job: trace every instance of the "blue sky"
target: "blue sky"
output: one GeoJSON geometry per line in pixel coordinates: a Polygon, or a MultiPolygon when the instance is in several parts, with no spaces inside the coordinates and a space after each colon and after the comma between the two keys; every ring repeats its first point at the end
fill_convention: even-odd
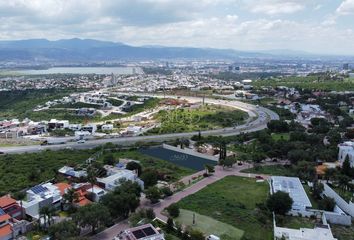
{"type": "Polygon", "coordinates": [[[6,40],[36,38],[57,39],[79,37],[122,42],[133,45],[153,45],[231,48],[239,50],[262,50],[285,49],[306,51],[316,53],[339,54],[354,54],[354,0],[10,0],[0,0],[0,39],[6,40]]]}

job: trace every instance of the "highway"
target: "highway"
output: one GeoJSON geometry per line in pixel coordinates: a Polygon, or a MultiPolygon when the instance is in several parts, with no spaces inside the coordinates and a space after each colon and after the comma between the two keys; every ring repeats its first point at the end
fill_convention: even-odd
{"type": "MultiPolygon", "coordinates": [[[[133,145],[138,142],[162,142],[179,138],[188,138],[199,133],[197,132],[188,132],[184,133],[177,133],[145,136],[123,137],[109,138],[89,140],[84,143],[70,142],[65,144],[40,146],[36,145],[26,146],[0,147],[0,152],[7,154],[38,152],[49,149],[51,150],[70,149],[88,149],[96,147],[109,142],[125,146],[133,145]]],[[[267,128],[267,123],[271,120],[276,120],[280,118],[276,113],[266,108],[260,107],[254,105],[233,100],[216,100],[218,99],[204,98],[205,103],[222,105],[239,109],[247,112],[250,118],[245,124],[233,127],[214,130],[201,131],[201,136],[215,135],[226,136],[237,135],[241,133],[252,132],[267,128]]],[[[201,102],[202,98],[192,97],[178,97],[181,99],[185,99],[191,102],[201,102]]],[[[162,95],[141,94],[142,95],[162,98],[162,95]]],[[[171,98],[176,98],[176,96],[165,96],[171,98]]]]}

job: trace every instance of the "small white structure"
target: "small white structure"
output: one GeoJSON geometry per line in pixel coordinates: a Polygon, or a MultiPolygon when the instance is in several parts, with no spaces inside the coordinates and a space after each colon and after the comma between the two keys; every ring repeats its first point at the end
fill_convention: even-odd
{"type": "Polygon", "coordinates": [[[279,239],[283,237],[288,240],[336,240],[336,238],[334,238],[330,228],[328,224],[322,224],[316,226],[312,229],[306,228],[294,229],[279,227],[275,227],[274,230],[274,234],[275,238],[279,239]]]}
{"type": "Polygon", "coordinates": [[[113,124],[105,124],[101,126],[102,131],[109,131],[113,130],[113,124]]]}
{"type": "Polygon", "coordinates": [[[339,149],[338,160],[341,166],[345,160],[348,155],[349,159],[351,167],[354,167],[354,142],[350,141],[349,141],[338,145],[339,149]]]}
{"type": "Polygon", "coordinates": [[[85,177],[87,176],[87,172],[83,170],[76,171],[74,168],[68,166],[64,166],[58,170],[58,172],[64,175],[74,177],[76,178],[85,177]]]}
{"type": "Polygon", "coordinates": [[[119,186],[121,181],[124,180],[129,180],[135,182],[136,182],[140,185],[143,190],[144,186],[144,182],[138,178],[135,172],[130,170],[115,168],[117,167],[111,167],[107,168],[107,174],[108,176],[104,178],[98,178],[97,181],[101,186],[110,191],[114,190],[117,186],[119,186]]]}
{"type": "Polygon", "coordinates": [[[273,192],[281,191],[289,193],[290,196],[293,200],[292,211],[297,212],[306,212],[306,209],[312,207],[312,205],[299,179],[300,178],[294,177],[272,176],[274,177],[271,177],[272,193],[273,192]]]}

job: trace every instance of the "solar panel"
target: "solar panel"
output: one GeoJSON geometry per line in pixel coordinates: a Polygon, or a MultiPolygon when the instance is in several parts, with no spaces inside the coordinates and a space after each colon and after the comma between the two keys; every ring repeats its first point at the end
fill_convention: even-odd
{"type": "Polygon", "coordinates": [[[4,210],[0,208],[0,216],[7,214],[3,211],[4,210]]]}
{"type": "Polygon", "coordinates": [[[135,238],[139,239],[145,237],[145,233],[141,230],[137,230],[132,232],[135,237],[135,238]]]}
{"type": "Polygon", "coordinates": [[[148,227],[141,230],[147,235],[145,236],[150,236],[155,234],[155,231],[150,227],[148,227]]]}
{"type": "Polygon", "coordinates": [[[46,188],[41,185],[37,185],[37,186],[31,188],[32,192],[36,194],[38,194],[47,190],[47,188],[46,188]]]}

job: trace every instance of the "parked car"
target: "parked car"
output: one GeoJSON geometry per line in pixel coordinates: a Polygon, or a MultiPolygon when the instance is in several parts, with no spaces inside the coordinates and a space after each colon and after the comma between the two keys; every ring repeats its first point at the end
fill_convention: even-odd
{"type": "Polygon", "coordinates": [[[81,144],[86,142],[86,140],[80,139],[82,140],[78,140],[77,143],[81,144]]]}
{"type": "Polygon", "coordinates": [[[257,179],[265,179],[261,176],[258,175],[254,177],[257,179]]]}

